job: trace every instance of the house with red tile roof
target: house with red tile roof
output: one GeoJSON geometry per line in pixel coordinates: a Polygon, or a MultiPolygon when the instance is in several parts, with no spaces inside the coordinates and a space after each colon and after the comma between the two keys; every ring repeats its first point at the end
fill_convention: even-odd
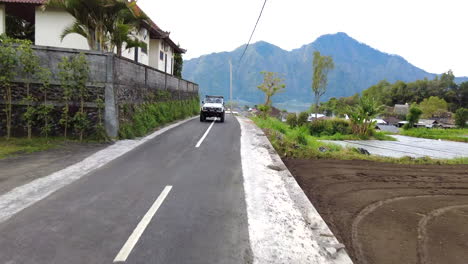
{"type": "MultiPolygon", "coordinates": [[[[70,14],[63,10],[43,7],[47,0],[0,0],[0,34],[7,32],[9,26],[14,26],[9,23],[11,17],[20,18],[24,25],[31,29],[27,38],[31,39],[35,45],[87,50],[89,50],[89,46],[85,38],[77,34],[69,34],[62,41],[60,37],[64,29],[75,21],[70,14]]],[[[173,75],[174,54],[179,53],[185,53],[185,50],[179,47],[175,43],[170,37],[170,33],[165,31],[158,27],[156,23],[150,19],[143,23],[140,31],[135,34],[140,41],[144,41],[147,45],[146,49],[138,48],[133,48],[123,51],[122,56],[135,61],[168,73],[173,75]]],[[[144,13],[136,4],[133,11],[137,13],[144,13]]]]}

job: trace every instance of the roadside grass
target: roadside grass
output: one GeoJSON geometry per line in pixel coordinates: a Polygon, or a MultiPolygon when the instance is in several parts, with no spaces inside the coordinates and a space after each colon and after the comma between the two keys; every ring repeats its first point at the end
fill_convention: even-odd
{"type": "Polygon", "coordinates": [[[462,129],[437,129],[417,128],[412,128],[414,129],[401,130],[400,134],[402,135],[422,138],[433,139],[438,139],[468,143],[468,128],[462,129]]]}
{"type": "Polygon", "coordinates": [[[66,141],[64,137],[50,137],[46,139],[42,137],[33,137],[30,141],[26,138],[11,138],[7,141],[5,137],[0,137],[0,159],[17,156],[23,154],[45,151],[51,149],[58,148],[63,145],[69,143],[78,143],[82,144],[89,143],[103,143],[107,141],[90,138],[84,139],[81,143],[78,139],[68,138],[67,137],[66,141]]]}
{"type": "MultiPolygon", "coordinates": [[[[263,130],[273,146],[282,158],[317,159],[359,160],[364,160],[402,164],[464,164],[468,164],[468,158],[444,159],[434,159],[427,157],[417,158],[407,157],[397,158],[385,157],[374,155],[364,155],[359,153],[356,148],[346,148],[335,144],[322,142],[316,137],[310,135],[307,127],[299,127],[291,128],[286,124],[275,118],[270,117],[265,119],[258,117],[252,117],[252,119],[257,126],[263,130]]],[[[319,139],[326,139],[321,137],[319,139]]]]}
{"type": "Polygon", "coordinates": [[[384,132],[374,132],[372,136],[371,137],[355,135],[356,134],[343,135],[339,133],[329,136],[330,135],[319,136],[321,137],[316,137],[316,139],[321,140],[371,140],[392,141],[396,141],[396,139],[395,138],[390,136],[390,133],[384,132]]]}
{"type": "Polygon", "coordinates": [[[141,137],[153,131],[158,127],[167,124],[176,120],[180,120],[195,115],[199,113],[199,98],[192,98],[194,99],[179,101],[172,101],[152,103],[146,103],[124,108],[124,116],[129,117],[125,120],[122,120],[119,131],[119,139],[132,139],[136,137],[141,137]]]}
{"type": "Polygon", "coordinates": [[[15,156],[20,154],[31,153],[50,149],[55,148],[61,144],[59,143],[63,143],[63,138],[50,138],[47,140],[44,138],[32,138],[30,141],[26,138],[11,138],[7,141],[3,136],[0,140],[0,159],[3,159],[9,157],[15,156]]]}

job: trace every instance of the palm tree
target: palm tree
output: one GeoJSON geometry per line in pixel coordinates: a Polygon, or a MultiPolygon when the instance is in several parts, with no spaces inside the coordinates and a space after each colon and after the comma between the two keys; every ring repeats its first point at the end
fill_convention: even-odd
{"type": "Polygon", "coordinates": [[[126,48],[138,46],[143,47],[147,44],[138,41],[134,35],[134,32],[138,32],[143,22],[148,19],[143,13],[136,15],[133,11],[137,3],[133,1],[129,2],[125,0],[49,0],[45,7],[63,9],[73,16],[75,19],[74,23],[65,28],[61,35],[62,40],[68,35],[74,33],[78,34],[86,38],[89,46],[91,50],[112,51],[116,48],[118,55],[122,54],[123,43],[127,44],[126,48]]]}
{"type": "Polygon", "coordinates": [[[116,49],[117,54],[121,57],[124,44],[126,44],[125,49],[137,47],[146,48],[146,43],[138,40],[134,34],[141,30],[143,23],[149,19],[144,13],[139,11],[135,1],[133,1],[124,5],[116,5],[108,10],[108,14],[105,26],[109,35],[109,46],[110,50],[116,49]]]}
{"type": "Polygon", "coordinates": [[[377,102],[377,101],[372,98],[363,96],[359,100],[358,104],[353,107],[348,107],[347,113],[353,126],[353,132],[357,134],[362,135],[368,136],[372,129],[375,124],[372,120],[382,113],[384,107],[377,102]]]}

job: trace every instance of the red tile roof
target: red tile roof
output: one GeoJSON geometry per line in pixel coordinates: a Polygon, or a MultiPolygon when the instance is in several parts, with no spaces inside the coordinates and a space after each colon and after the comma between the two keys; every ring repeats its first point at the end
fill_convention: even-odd
{"type": "Polygon", "coordinates": [[[0,3],[4,2],[5,3],[22,3],[39,4],[43,4],[47,1],[45,0],[0,0],[0,3]]]}

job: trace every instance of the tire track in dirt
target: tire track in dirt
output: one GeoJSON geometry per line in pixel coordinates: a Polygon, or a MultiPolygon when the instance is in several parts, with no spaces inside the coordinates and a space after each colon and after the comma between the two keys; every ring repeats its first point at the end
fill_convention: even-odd
{"type": "MultiPolygon", "coordinates": [[[[286,160],[286,164],[310,199],[340,241],[344,243],[354,262],[359,264],[396,263],[421,264],[417,251],[419,221],[435,209],[468,203],[468,165],[411,165],[371,162],[372,161],[304,160],[286,160]]],[[[458,231],[451,218],[430,218],[427,226],[430,238],[427,250],[432,254],[433,241],[442,241],[456,243],[464,243],[463,233],[455,240],[438,225],[438,230],[432,230],[432,223],[441,222],[450,226],[453,233],[458,231]]],[[[466,255],[462,247],[452,247],[443,252],[453,257],[454,263],[466,263],[458,261],[466,255]]],[[[466,229],[464,221],[457,220],[466,229]]]]}
{"type": "Polygon", "coordinates": [[[464,204],[462,205],[457,205],[442,207],[432,211],[428,214],[426,216],[422,217],[418,224],[418,244],[417,248],[418,252],[418,264],[430,264],[428,257],[428,251],[427,246],[429,239],[427,232],[427,226],[429,222],[433,220],[437,217],[442,215],[452,210],[464,208],[468,208],[468,204],[464,204]]]}
{"type": "Polygon", "coordinates": [[[359,240],[358,235],[358,231],[359,225],[367,216],[381,207],[395,202],[412,199],[419,198],[432,198],[439,197],[462,196],[468,196],[468,194],[450,194],[446,195],[425,195],[403,196],[395,197],[388,199],[378,201],[367,206],[363,209],[355,216],[351,226],[351,241],[356,257],[360,259],[363,264],[368,264],[368,263],[363,253],[362,245],[359,240]]]}

